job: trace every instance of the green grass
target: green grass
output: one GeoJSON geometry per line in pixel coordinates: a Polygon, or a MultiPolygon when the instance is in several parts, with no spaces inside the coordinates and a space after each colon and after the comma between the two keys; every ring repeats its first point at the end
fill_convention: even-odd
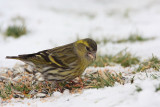
{"type": "MultiPolygon", "coordinates": [[[[87,37],[94,39],[95,40],[97,44],[101,44],[104,45],[108,43],[124,43],[131,42],[129,43],[139,42],[143,42],[151,40],[154,40],[156,38],[154,37],[147,37],[149,38],[145,37],[144,38],[141,34],[135,33],[131,33],[133,34],[130,34],[128,38],[126,38],[114,40],[112,38],[108,38],[107,36],[100,38],[102,39],[97,38],[93,38],[92,35],[90,35],[87,37]]],[[[79,39],[79,37],[76,38],[79,39]]]]}
{"type": "Polygon", "coordinates": [[[125,51],[127,50],[123,50],[121,51],[115,55],[105,55],[103,56],[97,55],[97,57],[94,63],[89,66],[102,67],[109,65],[112,66],[112,65],[119,64],[124,67],[129,67],[133,65],[139,65],[139,66],[136,70],[137,72],[144,71],[148,69],[152,68],[157,71],[159,71],[160,69],[160,59],[157,58],[159,57],[154,56],[154,55],[150,58],[145,61],[140,62],[142,61],[140,61],[140,57],[133,55],[129,52],[125,51]]]}
{"type": "Polygon", "coordinates": [[[138,72],[147,70],[148,69],[152,68],[157,71],[159,71],[160,69],[160,60],[158,59],[159,58],[153,55],[152,56],[152,57],[148,59],[147,60],[140,63],[138,69],[137,70],[138,72]]]}
{"type": "Polygon", "coordinates": [[[119,52],[119,53],[115,55],[111,55],[97,56],[97,57],[96,61],[90,66],[98,66],[103,67],[107,65],[120,64],[122,65],[120,66],[127,67],[140,63],[138,62],[140,62],[139,57],[133,55],[129,52],[126,51],[126,49],[119,52]]]}
{"type": "Polygon", "coordinates": [[[137,92],[141,92],[142,90],[142,88],[138,86],[136,86],[136,90],[137,92]]]}
{"type": "Polygon", "coordinates": [[[22,36],[23,35],[27,34],[27,29],[25,23],[25,19],[23,17],[19,16],[16,16],[12,18],[11,19],[12,24],[8,26],[4,32],[4,35],[7,37],[11,37],[18,38],[22,36]]]}
{"type": "Polygon", "coordinates": [[[0,93],[0,97],[3,99],[9,99],[13,97],[15,97],[16,94],[14,93],[19,92],[17,93],[23,95],[23,94],[27,95],[32,89],[32,88],[27,86],[26,84],[22,83],[13,84],[11,83],[6,83],[2,85],[4,86],[2,88],[1,86],[0,93]]]}
{"type": "Polygon", "coordinates": [[[111,55],[106,55],[102,56],[98,55],[95,61],[94,60],[94,64],[93,62],[90,66],[94,66],[103,67],[109,65],[111,65],[112,61],[113,63],[112,59],[113,61],[113,56],[111,55]]]}
{"type": "Polygon", "coordinates": [[[8,27],[5,32],[5,35],[9,37],[12,37],[17,38],[21,36],[26,34],[27,32],[26,26],[24,25],[20,26],[16,25],[11,25],[13,26],[8,26],[8,27]]]}
{"type": "Polygon", "coordinates": [[[27,94],[32,90],[31,83],[30,85],[21,83],[19,83],[14,85],[13,84],[13,89],[17,91],[22,92],[26,94],[27,94]]]}
{"type": "Polygon", "coordinates": [[[128,38],[124,39],[120,39],[114,42],[115,43],[119,43],[132,42],[130,43],[137,42],[141,42],[155,39],[155,37],[147,38],[145,38],[139,34],[135,33],[131,34],[130,35],[128,38]]]}
{"type": "Polygon", "coordinates": [[[122,74],[121,73],[117,74],[113,74],[109,72],[105,71],[107,72],[103,71],[105,72],[97,71],[99,72],[96,72],[90,75],[85,75],[84,77],[86,78],[84,82],[84,83],[87,89],[88,88],[104,88],[105,86],[109,87],[107,86],[112,86],[110,87],[114,86],[115,82],[120,82],[118,83],[123,84],[122,74]]]}
{"type": "Polygon", "coordinates": [[[125,52],[127,51],[125,50],[118,53],[118,54],[114,56],[113,62],[120,64],[122,65],[120,66],[126,67],[137,64],[140,62],[139,57],[133,55],[129,52],[125,52]]]}
{"type": "Polygon", "coordinates": [[[17,98],[17,95],[21,95],[23,96],[24,94],[24,98],[32,98],[34,95],[30,93],[30,91],[35,90],[37,90],[37,92],[42,92],[44,90],[48,90],[48,91],[50,94],[51,96],[51,92],[52,94],[54,90],[55,91],[54,87],[52,90],[51,83],[49,82],[44,85],[43,83],[34,84],[34,86],[31,82],[28,84],[29,83],[19,82],[14,84],[10,83],[4,83],[2,88],[2,85],[0,88],[0,97],[5,100],[7,99],[16,98],[17,98]]]}
{"type": "Polygon", "coordinates": [[[7,99],[11,98],[12,94],[13,94],[12,90],[12,86],[11,83],[6,83],[5,85],[1,85],[0,88],[0,97],[3,99],[7,99]]]}

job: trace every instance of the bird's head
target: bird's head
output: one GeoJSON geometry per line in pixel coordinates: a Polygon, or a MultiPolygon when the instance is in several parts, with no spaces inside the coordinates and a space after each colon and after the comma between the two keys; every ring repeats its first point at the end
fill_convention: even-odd
{"type": "Polygon", "coordinates": [[[88,60],[90,62],[94,61],[96,58],[97,45],[95,41],[89,38],[87,38],[85,39],[79,40],[74,43],[75,49],[77,53],[79,56],[79,57],[84,58],[88,60]]]}

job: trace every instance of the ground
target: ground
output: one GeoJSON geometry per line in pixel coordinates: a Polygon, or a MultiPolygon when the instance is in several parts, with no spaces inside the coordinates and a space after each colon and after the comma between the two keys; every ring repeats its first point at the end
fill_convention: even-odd
{"type": "MultiPolygon", "coordinates": [[[[0,50],[1,48],[0,57],[0,68],[13,68],[17,62],[20,65],[25,63],[18,61],[5,59],[6,56],[11,56],[28,53],[32,53],[62,45],[76,41],[78,39],[82,39],[88,37],[100,42],[98,45],[98,55],[115,55],[119,52],[127,48],[127,51],[134,55],[138,56],[141,62],[148,60],[153,55],[160,59],[160,32],[159,28],[160,24],[160,4],[159,0],[109,0],[58,0],[60,1],[52,0],[13,0],[0,0],[0,50]],[[6,29],[10,26],[15,25],[24,25],[28,31],[19,38],[9,37],[5,36],[6,29]],[[130,42],[128,38],[132,35],[150,39],[144,41],[137,40],[130,42]],[[126,39],[126,42],[118,43],[117,41],[126,39]]],[[[158,107],[160,104],[159,92],[160,82],[159,83],[160,76],[159,69],[155,69],[151,67],[142,72],[138,72],[134,69],[140,65],[138,64],[126,67],[122,66],[120,62],[113,65],[109,64],[104,67],[90,67],[85,69],[94,72],[106,69],[110,72],[122,73],[122,76],[125,77],[124,85],[117,82],[111,87],[88,89],[84,89],[76,93],[70,93],[68,89],[63,92],[65,93],[55,92],[49,97],[41,99],[40,98],[32,99],[12,99],[9,101],[4,101],[0,98],[1,105],[6,106],[39,106],[54,106],[61,107],[65,105],[71,107],[80,106],[125,107],[131,106],[144,107],[158,107]],[[132,78],[134,78],[134,82],[132,83],[132,78]]],[[[160,63],[158,61],[158,68],[160,63]]]]}

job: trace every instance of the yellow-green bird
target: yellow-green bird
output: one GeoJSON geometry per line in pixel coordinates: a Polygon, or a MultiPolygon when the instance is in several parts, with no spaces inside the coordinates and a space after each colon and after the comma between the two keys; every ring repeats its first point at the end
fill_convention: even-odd
{"type": "Polygon", "coordinates": [[[73,79],[81,75],[84,71],[96,58],[97,45],[95,41],[89,38],[87,38],[85,39],[79,40],[75,42],[62,46],[51,49],[45,50],[35,53],[31,54],[27,54],[15,56],[6,56],[6,58],[11,59],[15,59],[20,60],[28,64],[33,65],[34,65],[38,72],[40,72],[43,76],[45,80],[52,81],[68,81],[73,79]]]}

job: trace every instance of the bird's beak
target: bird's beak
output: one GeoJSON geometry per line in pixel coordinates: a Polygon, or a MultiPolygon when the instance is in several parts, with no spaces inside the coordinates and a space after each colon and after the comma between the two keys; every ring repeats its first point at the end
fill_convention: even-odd
{"type": "Polygon", "coordinates": [[[96,58],[96,52],[94,52],[90,53],[92,52],[88,53],[88,56],[93,60],[97,59],[96,58]]]}

